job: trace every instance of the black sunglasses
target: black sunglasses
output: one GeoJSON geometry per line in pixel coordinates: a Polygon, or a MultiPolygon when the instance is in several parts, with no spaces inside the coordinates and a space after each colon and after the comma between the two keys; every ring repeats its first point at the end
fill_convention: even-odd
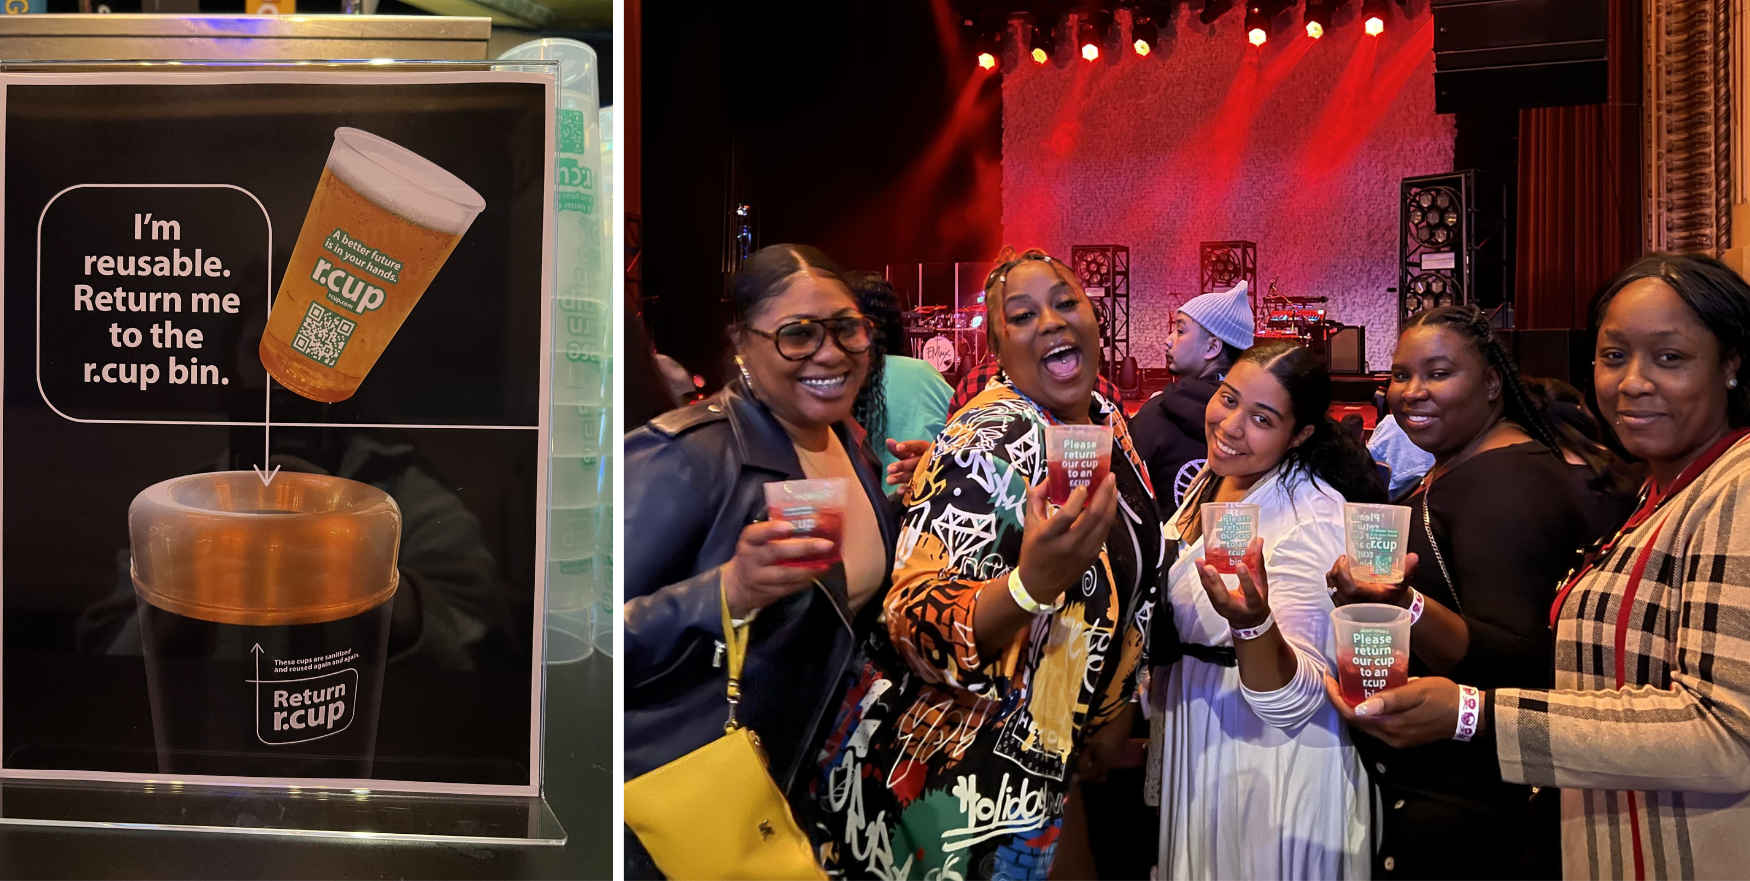
{"type": "Polygon", "coordinates": [[[772,340],[780,356],[789,361],[802,361],[813,357],[820,349],[829,335],[844,353],[854,355],[866,352],[873,343],[873,323],[865,316],[856,315],[825,319],[801,319],[780,325],[774,332],[768,332],[749,327],[747,331],[772,340]]]}

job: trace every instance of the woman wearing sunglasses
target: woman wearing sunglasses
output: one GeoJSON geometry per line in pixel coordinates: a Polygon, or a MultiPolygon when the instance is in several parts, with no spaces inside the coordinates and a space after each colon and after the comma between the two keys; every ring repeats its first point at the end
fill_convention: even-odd
{"type": "Polygon", "coordinates": [[[828,869],[845,878],[1046,878],[1064,824],[1065,802],[1078,759],[1091,734],[1116,718],[1129,702],[1156,593],[1163,544],[1153,497],[1118,404],[1093,393],[1101,338],[1091,302],[1067,268],[1041,252],[1008,253],[986,283],[990,341],[1004,372],[952,419],[916,470],[884,628],[873,635],[869,663],[846,695],[817,779],[819,853],[828,869]],[[1110,426],[1110,473],[1102,484],[1074,489],[1060,509],[1046,503],[1046,428],[1056,423],[1110,426]]]}
{"type": "MultiPolygon", "coordinates": [[[[863,437],[850,414],[869,367],[872,326],[832,262],[805,245],[773,245],[753,254],[732,282],[736,320],[729,326],[738,365],[736,380],[706,401],[661,415],[625,438],[625,773],[630,780],[721,738],[728,715],[720,601],[725,598],[736,622],[747,622],[747,652],[737,719],[760,736],[774,781],[788,793],[817,751],[856,656],[855,645],[878,615],[892,562],[895,525],[876,466],[863,454],[863,437]],[[833,549],[830,540],[793,536],[789,522],[767,519],[766,483],[805,478],[845,478],[848,488],[843,512],[842,563],[799,563],[833,549]]],[[[634,840],[628,840],[627,877],[648,877],[653,869],[634,840]]]]}

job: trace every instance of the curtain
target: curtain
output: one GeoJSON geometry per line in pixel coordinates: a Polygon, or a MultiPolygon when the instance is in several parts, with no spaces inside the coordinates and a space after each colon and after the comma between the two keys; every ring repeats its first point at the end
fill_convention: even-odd
{"type": "Polygon", "coordinates": [[[1642,8],[1640,0],[1609,0],[1609,104],[1526,109],[1520,112],[1515,295],[1516,326],[1527,329],[1585,328],[1589,300],[1610,277],[1644,252],[1642,193],[1642,8]]]}

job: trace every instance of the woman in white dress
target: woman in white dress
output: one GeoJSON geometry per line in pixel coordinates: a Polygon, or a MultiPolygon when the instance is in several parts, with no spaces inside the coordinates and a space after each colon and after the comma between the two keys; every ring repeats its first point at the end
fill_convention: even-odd
{"type": "Polygon", "coordinates": [[[1178,540],[1178,556],[1168,575],[1168,598],[1184,657],[1156,673],[1151,703],[1161,782],[1159,879],[1367,878],[1370,866],[1367,779],[1322,683],[1335,665],[1326,574],[1344,550],[1343,501],[1383,501],[1384,486],[1364,448],[1326,416],[1331,397],[1329,376],[1309,350],[1284,341],[1265,341],[1243,352],[1205,411],[1210,461],[1166,526],[1167,540],[1178,540]],[[1200,505],[1241,501],[1261,507],[1257,535],[1235,574],[1224,576],[1204,564],[1200,505]]]}

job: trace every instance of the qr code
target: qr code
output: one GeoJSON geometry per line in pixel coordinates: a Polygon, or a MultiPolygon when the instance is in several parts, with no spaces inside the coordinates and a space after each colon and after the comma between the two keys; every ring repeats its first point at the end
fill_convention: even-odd
{"type": "Polygon", "coordinates": [[[582,111],[561,109],[559,113],[559,151],[565,153],[584,153],[586,149],[586,121],[582,111]]]}
{"type": "Polygon", "coordinates": [[[312,302],[292,343],[292,349],[328,367],[334,367],[358,323],[347,319],[327,309],[316,302],[312,302]]]}

